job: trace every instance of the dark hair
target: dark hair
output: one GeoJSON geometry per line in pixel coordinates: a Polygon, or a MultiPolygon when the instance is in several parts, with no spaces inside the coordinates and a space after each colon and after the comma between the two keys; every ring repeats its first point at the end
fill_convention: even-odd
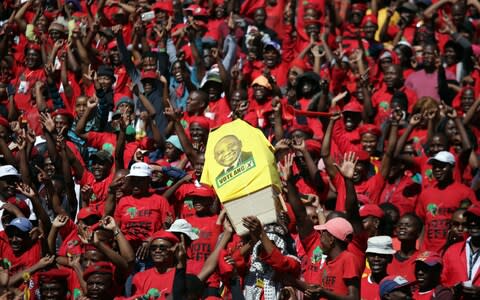
{"type": "Polygon", "coordinates": [[[401,216],[401,218],[408,217],[410,217],[415,221],[417,229],[418,229],[419,233],[422,231],[424,225],[422,220],[418,215],[413,212],[408,212],[401,216]]]}
{"type": "Polygon", "coordinates": [[[393,103],[398,103],[402,109],[402,110],[407,111],[408,109],[408,99],[407,95],[403,92],[399,91],[397,91],[393,94],[391,102],[393,106],[393,103]]]}
{"type": "Polygon", "coordinates": [[[381,223],[383,225],[381,229],[382,229],[382,232],[386,235],[392,236],[393,234],[396,223],[399,220],[394,220],[388,212],[389,211],[393,211],[399,216],[400,216],[400,212],[398,208],[393,204],[388,202],[383,203],[379,204],[379,207],[384,211],[383,224],[381,223]]]}

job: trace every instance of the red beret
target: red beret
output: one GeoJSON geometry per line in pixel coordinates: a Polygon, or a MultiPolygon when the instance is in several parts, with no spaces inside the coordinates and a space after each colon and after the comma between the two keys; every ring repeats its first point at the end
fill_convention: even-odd
{"type": "Polygon", "coordinates": [[[171,1],[167,1],[163,2],[157,2],[153,5],[152,6],[152,10],[160,10],[164,11],[168,13],[168,15],[173,15],[174,10],[173,9],[173,5],[171,1]]]}
{"type": "Polygon", "coordinates": [[[320,156],[321,148],[322,144],[318,141],[313,139],[307,139],[309,140],[305,140],[305,145],[307,149],[308,152],[317,156],[320,156]]]}
{"type": "Polygon", "coordinates": [[[8,129],[10,129],[9,123],[7,119],[3,117],[0,116],[0,125],[8,129]]]}
{"type": "Polygon", "coordinates": [[[142,71],[141,76],[141,78],[142,80],[147,79],[156,79],[157,77],[157,73],[153,71],[142,71]]]}
{"type": "Polygon", "coordinates": [[[301,69],[306,71],[307,67],[304,60],[303,59],[295,58],[290,64],[290,68],[296,67],[301,69]]]}
{"type": "Polygon", "coordinates": [[[312,25],[316,25],[321,26],[321,21],[317,19],[308,19],[304,20],[304,26],[312,25]]]}
{"type": "Polygon", "coordinates": [[[374,204],[366,204],[361,207],[360,206],[359,213],[360,217],[364,218],[365,217],[371,216],[379,218],[383,218],[384,217],[384,213],[383,211],[378,205],[374,204]]]}
{"type": "Polygon", "coordinates": [[[41,51],[41,48],[39,44],[35,43],[28,43],[26,47],[27,50],[30,49],[38,51],[41,51]]]}
{"type": "Polygon", "coordinates": [[[205,198],[215,198],[216,195],[214,190],[211,188],[205,185],[202,185],[198,186],[194,186],[196,187],[191,189],[186,193],[185,197],[193,197],[193,196],[205,198]]]}
{"type": "Polygon", "coordinates": [[[164,231],[166,230],[161,230],[156,232],[152,235],[151,240],[152,242],[157,239],[162,239],[171,242],[172,244],[176,244],[180,242],[179,238],[174,234],[172,232],[164,231]]]}
{"type": "Polygon", "coordinates": [[[475,205],[471,205],[467,210],[466,213],[474,215],[480,217],[480,206],[473,204],[475,205]]]}
{"type": "Polygon", "coordinates": [[[51,113],[52,117],[56,117],[58,115],[62,115],[70,119],[71,120],[75,119],[74,118],[73,114],[67,110],[63,108],[62,108],[55,110],[52,114],[51,113]]]}
{"type": "Polygon", "coordinates": [[[91,216],[96,216],[101,217],[101,214],[97,211],[89,207],[85,207],[85,208],[80,209],[77,215],[77,219],[80,220],[82,220],[91,216]]]}
{"type": "Polygon", "coordinates": [[[191,124],[196,123],[201,127],[206,129],[209,130],[211,126],[210,123],[210,119],[209,119],[204,116],[193,116],[190,121],[190,127],[191,125],[191,124]]]}
{"type": "Polygon", "coordinates": [[[41,272],[39,274],[39,278],[42,280],[40,281],[46,283],[49,282],[59,280],[67,280],[67,279],[70,275],[70,273],[65,269],[50,269],[52,270],[41,272]]]}
{"type": "Polygon", "coordinates": [[[313,131],[308,125],[303,125],[296,123],[295,123],[291,126],[290,131],[290,133],[292,133],[296,131],[300,131],[310,136],[313,136],[314,132],[313,131]]]}
{"type": "Polygon", "coordinates": [[[97,262],[87,267],[83,274],[83,280],[87,280],[89,276],[97,273],[108,274],[113,275],[114,270],[112,264],[108,262],[97,262]]]}
{"type": "Polygon", "coordinates": [[[366,26],[369,22],[374,24],[377,25],[378,25],[378,20],[376,16],[372,14],[368,15],[365,15],[363,18],[361,26],[362,27],[366,26]]]}
{"type": "Polygon", "coordinates": [[[381,131],[378,127],[372,124],[365,124],[359,127],[359,134],[362,135],[368,133],[369,133],[378,137],[381,137],[382,132],[381,131]]]}
{"type": "Polygon", "coordinates": [[[360,150],[356,152],[358,160],[359,161],[365,161],[369,162],[370,160],[370,154],[367,152],[363,150],[360,150]]]}
{"type": "Polygon", "coordinates": [[[365,3],[355,3],[351,5],[351,9],[352,11],[355,10],[366,11],[368,7],[367,6],[365,3]]]}
{"type": "Polygon", "coordinates": [[[363,108],[361,104],[357,101],[351,101],[345,105],[343,109],[344,112],[356,112],[361,113],[363,110],[363,108]]]}

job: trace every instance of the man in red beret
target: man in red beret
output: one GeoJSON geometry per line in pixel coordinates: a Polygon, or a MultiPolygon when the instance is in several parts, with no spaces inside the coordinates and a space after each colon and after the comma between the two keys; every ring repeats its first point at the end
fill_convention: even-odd
{"type": "Polygon", "coordinates": [[[135,274],[132,282],[134,295],[152,295],[155,290],[158,294],[156,299],[165,299],[172,294],[174,277],[175,277],[175,247],[179,240],[177,236],[173,233],[162,230],[156,232],[152,235],[149,250],[154,266],[154,267],[142,272],[135,274]]]}
{"type": "Polygon", "coordinates": [[[98,262],[91,265],[85,270],[83,274],[83,278],[86,283],[86,297],[91,300],[110,300],[114,299],[115,294],[115,289],[113,277],[114,277],[114,273],[112,264],[107,262],[98,262]]]}
{"type": "Polygon", "coordinates": [[[52,269],[48,271],[42,272],[38,274],[41,299],[56,300],[70,300],[72,295],[69,293],[68,286],[68,280],[70,273],[64,269],[52,269]]]}

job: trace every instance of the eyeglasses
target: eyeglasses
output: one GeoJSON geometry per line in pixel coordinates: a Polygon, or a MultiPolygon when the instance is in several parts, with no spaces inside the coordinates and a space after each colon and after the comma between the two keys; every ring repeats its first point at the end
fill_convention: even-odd
{"type": "Polygon", "coordinates": [[[151,245],[150,248],[149,248],[151,252],[153,252],[157,250],[162,251],[160,252],[165,252],[169,250],[170,248],[170,247],[163,245],[151,245]]]}

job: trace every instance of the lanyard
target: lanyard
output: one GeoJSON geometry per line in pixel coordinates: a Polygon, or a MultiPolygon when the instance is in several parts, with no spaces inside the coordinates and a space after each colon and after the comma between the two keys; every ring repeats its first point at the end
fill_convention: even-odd
{"type": "Polygon", "coordinates": [[[471,280],[472,280],[472,272],[474,267],[480,256],[480,251],[478,248],[476,252],[473,252],[473,250],[469,242],[470,251],[469,256],[469,262],[468,279],[471,280]]]}

